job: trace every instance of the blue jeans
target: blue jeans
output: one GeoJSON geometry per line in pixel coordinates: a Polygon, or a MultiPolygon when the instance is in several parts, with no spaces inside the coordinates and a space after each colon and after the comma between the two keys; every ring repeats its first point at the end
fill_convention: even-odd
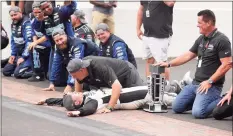
{"type": "Polygon", "coordinates": [[[185,86],[183,90],[179,93],[172,105],[172,108],[175,113],[182,113],[189,110],[192,110],[192,115],[196,118],[206,118],[211,114],[213,110],[216,106],[218,102],[219,102],[221,98],[220,96],[222,88],[216,86],[212,86],[208,91],[206,95],[205,93],[199,94],[198,95],[197,90],[199,86],[199,85],[190,84],[190,85],[185,86]]]}

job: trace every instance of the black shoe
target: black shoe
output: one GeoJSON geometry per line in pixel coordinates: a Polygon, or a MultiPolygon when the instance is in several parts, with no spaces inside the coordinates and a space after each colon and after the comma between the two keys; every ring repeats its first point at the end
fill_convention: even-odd
{"type": "Polygon", "coordinates": [[[41,75],[32,75],[29,79],[28,77],[28,81],[31,82],[35,82],[44,81],[45,79],[45,77],[41,75]]]}

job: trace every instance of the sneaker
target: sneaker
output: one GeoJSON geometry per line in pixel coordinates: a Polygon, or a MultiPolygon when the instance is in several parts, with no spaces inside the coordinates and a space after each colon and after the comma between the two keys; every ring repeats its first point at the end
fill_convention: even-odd
{"type": "Polygon", "coordinates": [[[39,75],[41,76],[37,75],[33,75],[29,78],[28,79],[29,82],[33,82],[44,81],[45,77],[44,79],[44,76],[39,75]]]}
{"type": "Polygon", "coordinates": [[[185,88],[183,87],[192,83],[192,79],[190,75],[190,71],[188,71],[184,76],[183,78],[179,83],[181,87],[181,89],[185,88]]]}
{"type": "Polygon", "coordinates": [[[170,87],[173,89],[168,92],[179,94],[182,89],[178,81],[177,80],[173,80],[172,82],[171,80],[170,87]]]}

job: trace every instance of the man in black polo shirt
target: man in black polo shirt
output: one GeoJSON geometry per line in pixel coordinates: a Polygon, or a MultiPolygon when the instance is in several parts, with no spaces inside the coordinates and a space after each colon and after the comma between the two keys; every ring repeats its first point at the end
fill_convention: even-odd
{"type": "MultiPolygon", "coordinates": [[[[149,69],[149,65],[158,62],[162,62],[167,61],[168,56],[167,58],[168,47],[170,43],[171,37],[173,33],[172,27],[173,17],[173,7],[175,3],[175,1],[165,1],[141,0],[141,4],[138,11],[137,20],[137,34],[138,38],[142,40],[143,44],[143,54],[144,54],[143,58],[146,59],[146,76],[150,75],[149,69]],[[144,35],[141,30],[141,26],[143,23],[144,31],[144,35]]],[[[166,80],[169,80],[169,70],[165,68],[165,76],[166,80]]]]}
{"type": "Polygon", "coordinates": [[[185,86],[179,94],[173,104],[173,111],[176,113],[181,113],[192,109],[192,115],[197,118],[205,118],[209,116],[212,112],[215,107],[220,100],[220,96],[225,79],[225,73],[232,67],[227,64],[232,60],[231,55],[231,44],[229,40],[223,33],[219,32],[215,26],[216,19],[214,13],[210,10],[202,10],[197,14],[198,18],[198,25],[201,36],[196,40],[194,44],[189,51],[180,56],[173,60],[168,63],[163,62],[159,65],[169,67],[174,66],[178,66],[183,64],[197,57],[198,59],[196,70],[195,77],[192,84],[185,86]]]}
{"type": "Polygon", "coordinates": [[[68,72],[76,79],[75,86],[75,91],[82,92],[82,83],[84,83],[97,87],[97,88],[104,87],[112,88],[112,95],[110,100],[108,106],[101,111],[102,112],[110,112],[109,108],[110,109],[113,108],[117,102],[118,99],[122,88],[138,86],[142,86],[143,82],[140,77],[139,74],[136,69],[131,63],[121,60],[110,58],[104,57],[91,56],[83,58],[83,60],[79,59],[74,59],[70,61],[67,67],[68,72]]]}

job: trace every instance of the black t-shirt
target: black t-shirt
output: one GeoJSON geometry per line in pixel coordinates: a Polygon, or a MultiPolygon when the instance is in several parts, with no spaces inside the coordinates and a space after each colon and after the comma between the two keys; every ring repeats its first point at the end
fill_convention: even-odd
{"type": "MultiPolygon", "coordinates": [[[[207,80],[214,74],[221,64],[220,58],[229,57],[231,56],[231,44],[228,38],[222,33],[217,30],[215,30],[207,37],[206,37],[202,35],[196,40],[194,44],[191,48],[190,51],[198,55],[198,61],[195,76],[194,81],[198,82],[199,83],[203,81],[207,80]],[[201,59],[202,61],[201,65],[199,64],[200,62],[201,59]]],[[[224,76],[214,83],[213,84],[221,87],[223,84],[225,80],[225,76],[224,76]]]]}
{"type": "Polygon", "coordinates": [[[125,87],[125,80],[130,73],[131,73],[131,69],[128,64],[128,62],[121,60],[112,58],[95,56],[90,56],[83,58],[83,60],[88,59],[92,60],[91,61],[90,64],[87,69],[89,74],[88,78],[87,76],[83,81],[78,81],[79,83],[83,83],[83,82],[96,87],[98,88],[103,87],[111,87],[115,80],[118,79],[122,86],[125,87]]]}
{"type": "Polygon", "coordinates": [[[144,30],[144,35],[148,37],[165,38],[167,38],[173,34],[172,26],[173,18],[173,7],[170,7],[166,5],[163,1],[155,1],[149,0],[151,1],[141,1],[141,5],[143,6],[143,18],[142,20],[145,31],[144,30]],[[146,11],[149,11],[150,16],[148,18],[146,15],[146,11]]]}

